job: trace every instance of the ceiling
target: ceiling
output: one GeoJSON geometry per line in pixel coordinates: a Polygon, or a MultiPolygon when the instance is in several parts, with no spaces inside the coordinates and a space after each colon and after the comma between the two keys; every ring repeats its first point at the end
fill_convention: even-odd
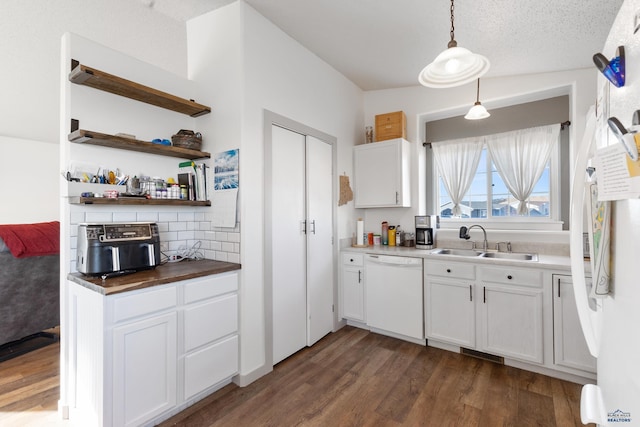
{"type": "MultiPolygon", "coordinates": [[[[442,0],[244,0],[289,35],[332,66],[364,90],[386,89],[418,85],[417,74],[445,48],[450,38],[450,1],[442,0]]],[[[593,54],[601,51],[610,27],[624,0],[457,0],[454,6],[455,38],[459,45],[489,58],[492,66],[485,77],[494,77],[559,71],[591,67],[593,54]]],[[[140,0],[162,13],[180,20],[187,20],[236,0],[140,0]]],[[[615,52],[602,52],[606,56],[611,58],[615,52]]]]}

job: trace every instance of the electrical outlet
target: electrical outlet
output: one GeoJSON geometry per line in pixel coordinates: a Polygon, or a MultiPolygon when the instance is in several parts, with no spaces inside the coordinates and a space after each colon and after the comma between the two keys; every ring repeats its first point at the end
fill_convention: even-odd
{"type": "Polygon", "coordinates": [[[634,15],[634,28],[633,33],[636,34],[640,28],[640,10],[638,10],[634,15]]]}

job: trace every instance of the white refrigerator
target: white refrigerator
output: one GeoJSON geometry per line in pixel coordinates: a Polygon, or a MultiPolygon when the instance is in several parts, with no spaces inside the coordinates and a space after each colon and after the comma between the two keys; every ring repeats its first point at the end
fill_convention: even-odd
{"type": "MultiPolygon", "coordinates": [[[[587,121],[584,139],[578,148],[573,180],[571,226],[572,273],[575,285],[575,294],[581,323],[590,351],[597,359],[597,383],[583,386],[581,400],[581,416],[584,423],[591,422],[605,426],[640,426],[640,190],[640,176],[630,176],[624,183],[629,194],[621,197],[611,197],[611,202],[602,202],[599,213],[603,228],[597,246],[605,251],[596,257],[593,269],[601,268],[601,284],[607,281],[609,288],[603,295],[595,296],[585,287],[582,236],[583,230],[580,226],[586,217],[586,229],[591,229],[593,223],[589,215],[583,215],[583,203],[589,204],[589,186],[585,185],[586,167],[595,165],[595,175],[601,200],[610,196],[602,196],[603,177],[607,171],[597,159],[602,159],[602,148],[620,149],[620,158],[626,160],[626,153],[616,137],[608,128],[607,119],[615,116],[630,129],[634,112],[640,109],[640,31],[634,32],[640,11],[640,0],[625,0],[616,18],[601,52],[607,58],[615,57],[618,46],[624,46],[625,55],[626,81],[624,86],[616,87],[598,72],[598,102],[587,121]],[[608,226],[610,231],[610,240],[605,237],[608,226]]],[[[599,279],[593,270],[595,285],[599,279]]]]}

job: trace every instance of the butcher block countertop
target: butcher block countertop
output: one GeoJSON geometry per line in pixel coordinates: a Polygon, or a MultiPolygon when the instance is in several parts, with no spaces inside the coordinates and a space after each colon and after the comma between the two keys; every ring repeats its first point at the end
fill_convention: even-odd
{"type": "Polygon", "coordinates": [[[100,276],[96,277],[88,276],[76,272],[68,275],[69,280],[106,296],[155,286],[185,280],[227,272],[241,269],[241,264],[210,260],[186,260],[181,262],[167,263],[150,270],[145,270],[133,273],[107,278],[103,280],[100,276]]]}

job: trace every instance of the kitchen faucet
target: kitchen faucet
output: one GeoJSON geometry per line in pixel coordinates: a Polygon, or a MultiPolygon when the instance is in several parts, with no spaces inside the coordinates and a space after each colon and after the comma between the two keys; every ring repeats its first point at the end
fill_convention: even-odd
{"type": "MultiPolygon", "coordinates": [[[[484,238],[483,243],[483,250],[487,250],[488,249],[488,245],[486,231],[481,225],[474,224],[468,228],[464,226],[460,227],[459,236],[462,239],[469,240],[470,238],[469,232],[472,228],[476,227],[481,229],[483,233],[484,238]]],[[[475,245],[474,243],[474,247],[475,249],[475,245]]]]}

